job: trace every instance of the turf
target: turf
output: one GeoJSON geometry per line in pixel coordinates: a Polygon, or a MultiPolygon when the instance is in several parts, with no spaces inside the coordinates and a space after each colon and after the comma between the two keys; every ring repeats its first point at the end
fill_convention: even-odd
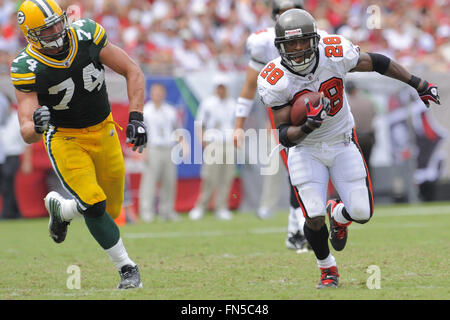
{"type": "Polygon", "coordinates": [[[82,219],[71,223],[65,243],[55,244],[48,235],[47,219],[38,219],[14,221],[0,221],[0,299],[36,299],[40,300],[71,299],[226,300],[260,300],[349,299],[399,299],[450,299],[449,261],[450,253],[450,203],[427,204],[387,206],[377,205],[372,221],[364,225],[353,224],[350,228],[347,246],[343,252],[332,252],[337,259],[340,276],[340,288],[321,290],[315,289],[320,275],[312,252],[297,254],[284,246],[287,223],[287,212],[278,212],[273,219],[262,221],[250,213],[238,213],[232,221],[217,221],[210,213],[200,221],[192,222],[184,214],[182,220],[174,223],[164,222],[128,224],[120,228],[123,240],[132,259],[140,266],[144,289],[121,291],[114,289],[119,281],[119,275],[107,256],[90,235],[82,219]],[[79,266],[81,273],[81,289],[68,289],[67,284],[69,276],[67,269],[72,265],[79,266]],[[377,265],[381,272],[380,289],[368,289],[366,282],[370,275],[367,270],[370,265],[377,265]]]}

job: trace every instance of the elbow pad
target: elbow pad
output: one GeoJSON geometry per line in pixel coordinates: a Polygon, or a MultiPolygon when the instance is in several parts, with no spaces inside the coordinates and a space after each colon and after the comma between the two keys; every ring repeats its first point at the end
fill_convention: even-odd
{"type": "Polygon", "coordinates": [[[385,74],[385,73],[388,69],[390,62],[390,58],[389,58],[384,55],[376,53],[368,53],[368,54],[371,58],[373,67],[373,71],[375,71],[381,74],[385,74]]]}
{"type": "Polygon", "coordinates": [[[288,138],[288,128],[291,126],[285,123],[283,124],[282,124],[278,127],[279,133],[279,140],[280,142],[283,146],[288,148],[296,146],[296,144],[291,142],[288,138]]]}

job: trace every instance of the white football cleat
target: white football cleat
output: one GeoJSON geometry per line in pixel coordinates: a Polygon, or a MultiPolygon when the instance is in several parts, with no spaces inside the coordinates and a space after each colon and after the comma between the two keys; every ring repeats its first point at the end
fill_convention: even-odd
{"type": "Polygon", "coordinates": [[[189,213],[189,218],[192,220],[198,220],[202,218],[204,214],[204,210],[201,208],[193,208],[189,213]]]}
{"type": "Polygon", "coordinates": [[[67,228],[70,222],[64,221],[61,213],[63,204],[65,200],[59,193],[53,191],[48,193],[44,200],[45,206],[49,214],[49,224],[48,226],[51,238],[57,243],[60,243],[64,241],[66,237],[67,232],[67,228]]]}
{"type": "Polygon", "coordinates": [[[226,209],[223,209],[216,211],[215,215],[217,219],[222,220],[230,220],[234,217],[233,216],[232,212],[226,209]]]}

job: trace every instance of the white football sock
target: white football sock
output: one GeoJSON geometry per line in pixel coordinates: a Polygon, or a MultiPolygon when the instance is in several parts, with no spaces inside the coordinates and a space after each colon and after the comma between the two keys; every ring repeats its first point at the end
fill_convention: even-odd
{"type": "MultiPolygon", "coordinates": [[[[295,233],[297,232],[299,227],[298,222],[298,218],[293,207],[290,207],[289,209],[290,211],[288,219],[288,233],[295,233]]],[[[303,234],[303,230],[301,230],[302,235],[303,234]]]]}
{"type": "Polygon", "coordinates": [[[115,245],[109,249],[105,250],[116,267],[119,272],[123,266],[128,264],[133,266],[137,265],[128,257],[128,254],[124,246],[121,238],[120,238],[116,245],[115,245]]]}
{"type": "Polygon", "coordinates": [[[62,218],[66,221],[70,221],[75,218],[81,218],[82,214],[78,211],[77,204],[75,200],[76,199],[65,199],[62,203],[62,207],[61,214],[62,218]]]}
{"type": "Polygon", "coordinates": [[[338,203],[332,212],[332,216],[336,222],[337,222],[341,224],[346,224],[350,221],[345,218],[342,213],[343,207],[344,209],[344,204],[342,203],[338,203]]]}
{"type": "Polygon", "coordinates": [[[327,258],[326,258],[322,260],[317,259],[317,263],[319,268],[329,268],[333,266],[336,266],[336,261],[334,257],[330,252],[327,258]]]}
{"type": "Polygon", "coordinates": [[[299,208],[295,209],[295,213],[296,215],[299,228],[300,233],[303,235],[304,233],[304,225],[306,221],[305,216],[304,218],[303,212],[300,206],[299,208]]]}

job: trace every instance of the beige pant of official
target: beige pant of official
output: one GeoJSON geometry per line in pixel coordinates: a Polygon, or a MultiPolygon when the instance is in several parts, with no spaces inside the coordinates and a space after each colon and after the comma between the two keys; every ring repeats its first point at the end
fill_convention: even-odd
{"type": "Polygon", "coordinates": [[[159,201],[159,215],[162,217],[166,217],[174,212],[174,205],[176,190],[177,171],[176,166],[171,160],[171,146],[163,147],[153,147],[149,146],[147,152],[147,157],[145,161],[145,165],[140,184],[139,199],[140,215],[153,218],[155,214],[155,200],[157,193],[156,191],[158,182],[160,182],[159,201]]]}
{"type": "MultiPolygon", "coordinates": [[[[286,190],[282,190],[283,183],[283,179],[286,179],[286,170],[281,157],[278,153],[273,155],[270,159],[269,167],[279,169],[273,174],[267,175],[263,175],[263,184],[261,194],[260,202],[260,206],[271,210],[275,208],[281,195],[282,191],[286,192],[286,190]]],[[[271,131],[268,131],[268,157],[272,151],[277,145],[275,140],[271,131]]]]}
{"type": "Polygon", "coordinates": [[[215,209],[217,210],[228,209],[228,201],[235,173],[235,164],[226,164],[226,154],[223,150],[229,150],[229,152],[234,152],[232,143],[227,143],[223,149],[219,147],[214,149],[222,151],[222,154],[216,154],[217,159],[223,158],[222,164],[209,164],[205,162],[203,163],[201,171],[201,179],[202,179],[199,196],[196,203],[195,207],[198,208],[206,209],[210,199],[215,191],[215,209]]]}

